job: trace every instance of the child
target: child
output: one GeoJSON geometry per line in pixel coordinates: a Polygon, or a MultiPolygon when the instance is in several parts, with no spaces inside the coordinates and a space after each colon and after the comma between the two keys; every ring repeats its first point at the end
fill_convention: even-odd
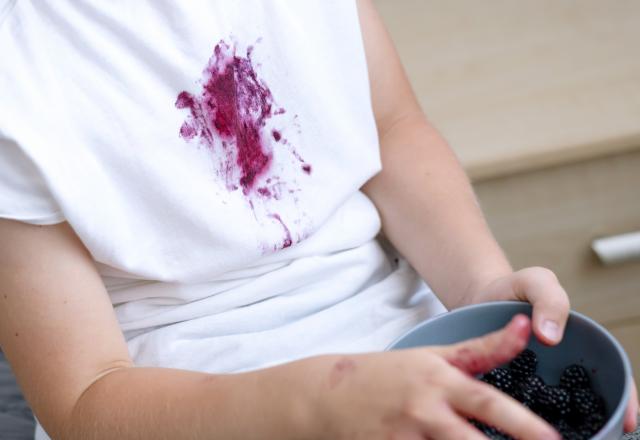
{"type": "MultiPolygon", "coordinates": [[[[483,221],[469,184],[453,153],[423,116],[392,45],[370,1],[312,0],[303,2],[265,1],[18,2],[0,1],[0,143],[0,242],[0,342],[40,423],[37,439],[219,438],[224,439],[307,438],[352,439],[482,438],[465,419],[472,416],[525,439],[559,437],[548,424],[515,402],[468,376],[479,362],[491,368],[521,351],[531,330],[546,344],[559,343],[569,309],[568,298],[551,271],[540,267],[513,271],[483,221]],[[518,316],[501,332],[456,346],[378,353],[393,339],[427,317],[462,305],[495,300],[523,300],[534,304],[533,320],[518,316]],[[376,237],[380,231],[392,246],[385,250],[376,237]]],[[[631,428],[635,399],[625,426],[631,428]]]]}

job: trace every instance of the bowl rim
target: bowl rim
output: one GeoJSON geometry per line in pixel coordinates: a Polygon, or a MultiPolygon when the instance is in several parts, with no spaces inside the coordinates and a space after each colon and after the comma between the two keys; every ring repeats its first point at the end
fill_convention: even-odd
{"type": "MultiPolygon", "coordinates": [[[[611,414],[607,421],[600,431],[593,436],[591,440],[597,440],[601,438],[602,433],[610,430],[617,423],[616,420],[623,420],[627,405],[630,398],[633,378],[631,364],[627,354],[622,346],[614,336],[603,326],[594,320],[583,314],[574,310],[570,310],[568,318],[580,320],[594,327],[605,336],[608,341],[612,344],[621,359],[625,376],[624,388],[618,404],[611,414]]],[[[453,314],[457,314],[468,310],[495,307],[511,307],[522,308],[530,312],[532,311],[532,304],[519,301],[494,301],[464,306],[442,313],[428,319],[416,325],[397,338],[385,348],[385,351],[393,350],[396,345],[410,334],[436,321],[443,319],[448,319],[453,314]]],[[[514,315],[519,312],[515,310],[514,315]]]]}

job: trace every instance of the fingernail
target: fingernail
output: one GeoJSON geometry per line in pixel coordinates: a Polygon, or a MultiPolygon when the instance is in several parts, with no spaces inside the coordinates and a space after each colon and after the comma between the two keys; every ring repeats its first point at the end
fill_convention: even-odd
{"type": "Polygon", "coordinates": [[[550,320],[545,320],[542,324],[541,330],[545,337],[550,340],[555,341],[560,338],[560,331],[558,323],[554,321],[550,320]]]}

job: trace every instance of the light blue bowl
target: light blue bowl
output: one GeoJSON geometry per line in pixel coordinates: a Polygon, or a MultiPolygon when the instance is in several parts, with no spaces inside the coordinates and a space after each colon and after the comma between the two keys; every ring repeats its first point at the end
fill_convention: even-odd
{"type": "MultiPolygon", "coordinates": [[[[607,423],[591,440],[619,440],[622,436],[625,409],[630,398],[632,379],[631,365],[624,350],[617,340],[603,327],[589,318],[579,313],[571,311],[562,341],[559,345],[552,347],[545,346],[532,336],[527,346],[537,353],[539,359],[538,374],[548,383],[557,384],[563,369],[570,364],[583,365],[590,373],[594,390],[604,398],[607,410],[607,423]]],[[[529,304],[518,302],[493,302],[464,307],[433,318],[417,326],[399,338],[389,346],[388,350],[399,349],[429,345],[445,345],[484,335],[504,327],[514,315],[521,313],[530,316],[532,309],[529,304]]]]}

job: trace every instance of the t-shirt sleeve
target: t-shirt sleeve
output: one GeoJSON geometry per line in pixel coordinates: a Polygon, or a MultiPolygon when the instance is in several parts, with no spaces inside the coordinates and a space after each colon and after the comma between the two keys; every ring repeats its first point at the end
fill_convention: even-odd
{"type": "Polygon", "coordinates": [[[59,223],[66,219],[51,193],[42,174],[28,155],[14,142],[0,136],[0,218],[15,220],[38,225],[47,225],[59,223]]]}

